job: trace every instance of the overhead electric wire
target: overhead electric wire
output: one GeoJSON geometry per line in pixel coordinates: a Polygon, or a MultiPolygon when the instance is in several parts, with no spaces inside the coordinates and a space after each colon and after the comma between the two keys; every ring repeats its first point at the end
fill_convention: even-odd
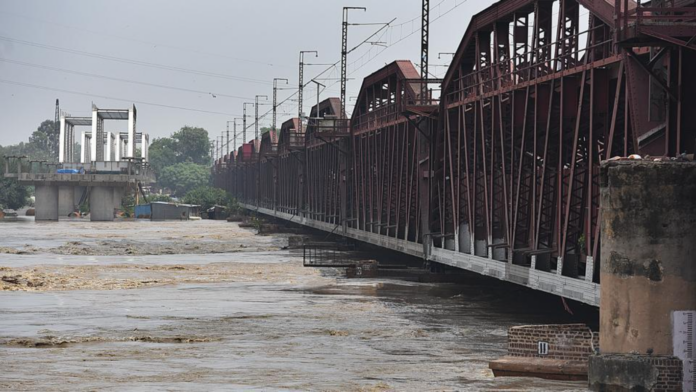
{"type": "Polygon", "coordinates": [[[195,90],[151,83],[125,79],[117,78],[109,76],[77,71],[37,64],[24,62],[10,59],[0,58],[0,61],[20,65],[37,68],[78,75],[98,78],[115,81],[142,85],[188,92],[209,95],[239,99],[247,100],[252,98],[224,94],[216,92],[195,90]]]}
{"type": "MultiPolygon", "coordinates": [[[[384,23],[382,27],[366,38],[358,44],[346,52],[350,53],[358,48],[368,42],[369,39],[373,37],[378,33],[388,27],[396,18],[387,23],[384,23]]],[[[302,86],[304,87],[308,86],[314,80],[320,76],[333,69],[341,62],[339,60],[331,64],[323,71],[316,75],[307,82],[302,86]]],[[[280,106],[294,96],[298,94],[298,91],[295,91],[294,93],[287,97],[276,105],[280,106]]],[[[272,110],[270,110],[259,116],[259,120],[263,119],[266,116],[272,112],[272,110]]],[[[247,126],[246,130],[256,125],[256,121],[255,121],[247,126]]],[[[336,82],[330,85],[330,87],[338,83],[336,82]]],[[[311,98],[311,96],[307,98],[311,98]]]]}
{"type": "MultiPolygon", "coordinates": [[[[88,57],[173,71],[252,83],[271,84],[269,82],[262,80],[215,73],[165,65],[83,51],[32,42],[4,36],[0,36],[0,40],[51,50],[75,54],[88,57]]],[[[181,107],[169,105],[130,100],[84,93],[0,79],[0,82],[22,86],[48,90],[115,100],[168,108],[230,116],[240,116],[237,114],[233,114],[181,107]]],[[[141,82],[121,80],[101,75],[90,74],[44,66],[25,64],[25,65],[65,72],[80,74],[87,76],[100,77],[127,82],[201,93],[206,93],[200,91],[184,89],[141,82]]],[[[417,18],[392,27],[391,24],[396,18],[384,25],[360,43],[348,51],[349,54],[366,43],[370,39],[386,28],[391,28],[382,34],[380,38],[394,27],[399,27],[412,22],[417,18]]],[[[421,30],[419,28],[386,46],[375,55],[359,66],[353,69],[350,74],[354,73],[373,60],[386,50],[421,30]]],[[[458,4],[455,0],[455,6],[431,21],[431,24],[468,1],[464,0],[458,4]]],[[[339,64],[340,60],[332,64],[328,68],[316,75],[314,79],[332,70],[339,64]]],[[[276,105],[280,106],[299,93],[296,91],[276,105]]],[[[260,121],[273,111],[269,110],[258,117],[260,121]]],[[[321,91],[326,91],[338,81],[327,86],[321,91]]],[[[366,54],[359,57],[358,61],[371,53],[369,49],[366,54]]],[[[167,45],[161,46],[179,49],[185,49],[167,45]]],[[[256,125],[255,121],[246,128],[248,129],[256,125]]],[[[434,7],[438,7],[447,0],[443,0],[434,7]]],[[[160,45],[144,41],[139,41],[147,44],[160,45]]],[[[242,59],[235,59],[239,61],[254,61],[242,59]]],[[[242,97],[228,96],[236,98],[247,99],[242,97]]],[[[349,65],[356,64],[356,60],[349,65]]],[[[310,84],[311,80],[304,85],[310,84]]],[[[214,94],[224,96],[224,94],[214,94]]],[[[122,37],[117,38],[128,39],[122,37]]]]}
{"type": "Polygon", "coordinates": [[[0,40],[51,50],[68,53],[75,54],[82,56],[95,58],[128,64],[161,69],[178,72],[238,81],[251,83],[266,84],[272,83],[264,80],[241,77],[236,76],[196,70],[153,63],[142,61],[95,53],[49,45],[2,36],[0,36],[0,40]]]}
{"type": "Polygon", "coordinates": [[[60,26],[64,28],[87,32],[93,34],[129,41],[136,42],[143,44],[169,48],[184,51],[188,51],[194,53],[231,59],[237,61],[245,62],[276,67],[291,68],[287,66],[274,64],[262,61],[247,59],[225,55],[223,54],[206,52],[188,48],[142,40],[134,38],[120,36],[74,26],[41,19],[6,11],[3,11],[3,14],[13,15],[22,18],[38,22],[60,26]]]}
{"type": "MultiPolygon", "coordinates": [[[[367,64],[376,58],[382,53],[386,50],[395,45],[403,41],[407,38],[421,30],[421,27],[404,36],[396,41],[391,43],[378,52],[377,54],[370,58],[362,64],[348,72],[348,75],[352,75],[367,64]]],[[[442,13],[429,22],[433,23],[451,12],[462,5],[468,1],[464,0],[460,3],[457,3],[458,0],[454,0],[455,5],[451,8],[446,11],[447,12],[442,13]]],[[[359,61],[367,55],[368,55],[371,50],[371,48],[368,52],[361,56],[356,60],[350,63],[349,62],[349,67],[359,61]]],[[[335,82],[326,86],[327,89],[339,83],[335,82]]],[[[443,0],[436,5],[439,6],[447,0],[443,0]]],[[[380,37],[380,40],[387,32],[385,31],[380,37]]],[[[397,27],[401,25],[394,26],[390,26],[390,28],[397,27]]],[[[375,35],[374,33],[370,38],[375,35]]],[[[358,46],[362,45],[365,41],[358,46]]],[[[348,103],[345,104],[348,106],[348,103]]]]}
{"type": "Polygon", "coordinates": [[[37,85],[26,83],[2,79],[0,79],[0,83],[12,84],[15,85],[40,89],[66,93],[113,100],[139,104],[153,106],[190,111],[221,115],[230,116],[240,116],[239,114],[235,114],[212,111],[170,105],[139,101],[113,97],[92,94],[67,90],[45,86],[37,85]]]}

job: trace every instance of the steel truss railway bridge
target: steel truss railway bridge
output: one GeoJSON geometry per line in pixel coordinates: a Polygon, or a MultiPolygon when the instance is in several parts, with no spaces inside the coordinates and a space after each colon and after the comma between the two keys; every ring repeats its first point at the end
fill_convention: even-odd
{"type": "Polygon", "coordinates": [[[215,186],[228,190],[248,209],[290,221],[590,304],[599,306],[600,224],[600,160],[633,154],[670,157],[694,152],[696,132],[696,12],[693,0],[661,0],[642,4],[629,0],[501,0],[473,17],[443,80],[423,79],[410,61],[394,61],[364,79],[353,114],[349,119],[341,111],[341,101],[331,97],[313,108],[305,126],[295,117],[214,163],[215,186]]]}

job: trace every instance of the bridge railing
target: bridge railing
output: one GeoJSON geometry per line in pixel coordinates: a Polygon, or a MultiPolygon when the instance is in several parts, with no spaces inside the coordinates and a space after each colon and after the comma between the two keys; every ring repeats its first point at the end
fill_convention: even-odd
{"type": "Polygon", "coordinates": [[[84,163],[62,163],[50,162],[43,160],[31,160],[24,156],[6,156],[5,173],[5,177],[12,177],[19,178],[23,175],[40,174],[62,174],[66,175],[75,174],[115,174],[132,176],[144,179],[154,179],[154,173],[149,164],[141,158],[129,158],[124,161],[115,161],[84,163]],[[59,172],[59,170],[65,170],[65,172],[59,172]]]}

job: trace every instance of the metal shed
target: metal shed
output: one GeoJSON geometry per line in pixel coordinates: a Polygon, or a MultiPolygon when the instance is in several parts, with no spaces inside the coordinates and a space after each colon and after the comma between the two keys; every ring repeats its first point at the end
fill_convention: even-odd
{"type": "Polygon", "coordinates": [[[193,217],[199,216],[200,205],[182,204],[163,202],[154,202],[150,203],[151,213],[150,220],[187,220],[193,217]]]}

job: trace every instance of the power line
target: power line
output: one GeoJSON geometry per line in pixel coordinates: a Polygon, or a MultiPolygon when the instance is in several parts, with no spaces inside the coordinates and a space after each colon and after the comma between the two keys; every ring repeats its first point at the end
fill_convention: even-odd
{"type": "Polygon", "coordinates": [[[61,72],[78,75],[98,78],[122,82],[129,83],[181,91],[223,97],[239,99],[248,99],[250,98],[225,94],[215,92],[195,90],[151,83],[131,80],[123,79],[102,75],[77,71],[37,64],[8,59],[0,58],[0,61],[25,66],[61,72]]]}
{"type": "Polygon", "coordinates": [[[266,84],[270,84],[270,82],[264,80],[241,77],[236,76],[196,70],[153,63],[107,55],[89,52],[43,44],[2,36],[0,36],[0,40],[6,41],[39,48],[80,55],[83,56],[123,63],[167,70],[172,71],[199,75],[251,83],[266,84]]]}
{"type": "Polygon", "coordinates": [[[6,11],[3,11],[3,14],[13,15],[22,18],[48,24],[59,26],[64,28],[87,32],[91,34],[95,34],[118,39],[135,42],[148,45],[152,45],[156,47],[163,47],[200,54],[231,59],[236,61],[245,62],[275,67],[277,66],[285,68],[289,68],[290,67],[257,60],[246,59],[237,57],[229,56],[217,53],[206,52],[188,48],[171,45],[167,44],[157,43],[149,41],[100,32],[79,27],[41,19],[6,11]]]}
{"type": "MultiPolygon", "coordinates": [[[[351,70],[347,75],[352,75],[377,57],[389,48],[403,41],[407,38],[421,30],[419,27],[418,29],[414,30],[405,36],[401,36],[398,40],[391,43],[382,49],[377,53],[359,66],[351,70]]],[[[464,0],[460,3],[455,0],[454,2],[454,6],[443,13],[441,13],[435,18],[430,21],[431,24],[443,17],[462,5],[468,1],[464,0]]],[[[365,57],[369,55],[373,48],[370,48],[367,52],[348,65],[351,66],[355,64],[365,57]]],[[[403,23],[400,25],[390,26],[388,30],[386,30],[379,36],[378,40],[382,39],[386,33],[396,27],[403,25],[403,23]]],[[[443,0],[434,7],[438,7],[448,0],[443,0]]],[[[327,86],[327,89],[337,84],[339,82],[335,82],[327,86]]],[[[419,16],[413,20],[421,18],[419,16]]]]}
{"type": "Polygon", "coordinates": [[[131,103],[175,109],[182,110],[229,116],[239,116],[238,114],[234,114],[197,109],[162,104],[118,98],[85,93],[67,90],[32,84],[1,79],[0,78],[0,83],[4,83],[9,84],[40,89],[65,93],[77,95],[81,95],[90,97],[107,99],[131,103]]]}

